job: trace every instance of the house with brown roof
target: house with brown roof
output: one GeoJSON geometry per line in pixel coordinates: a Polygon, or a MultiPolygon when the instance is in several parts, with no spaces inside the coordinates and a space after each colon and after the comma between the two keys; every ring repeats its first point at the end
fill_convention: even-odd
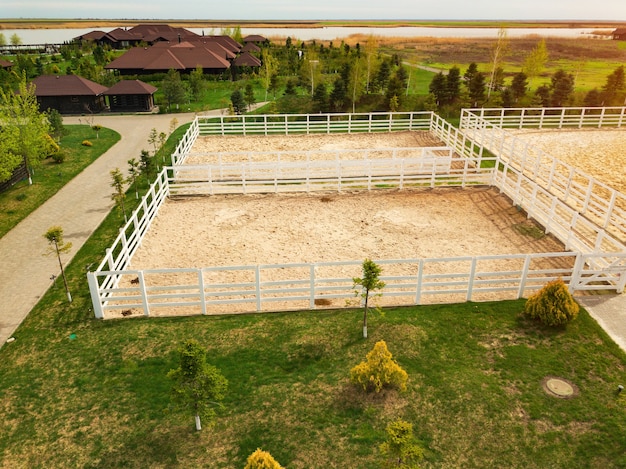
{"type": "Polygon", "coordinates": [[[252,42],[247,42],[241,50],[241,52],[259,53],[261,50],[259,46],[252,42]]]}
{"type": "Polygon", "coordinates": [[[220,44],[211,44],[197,40],[190,42],[160,43],[150,47],[137,47],[129,49],[126,53],[104,67],[109,70],[118,70],[121,75],[135,75],[149,73],[165,73],[172,69],[184,73],[189,72],[199,67],[207,74],[214,74],[221,73],[229,69],[231,65],[229,59],[233,54],[220,44]]]}
{"type": "Polygon", "coordinates": [[[251,43],[262,44],[268,42],[268,39],[263,36],[259,35],[248,35],[242,39],[245,45],[246,44],[251,43]]]}
{"type": "Polygon", "coordinates": [[[117,28],[107,33],[100,31],[93,31],[74,38],[75,41],[93,41],[100,45],[107,45],[117,49],[135,46],[142,44],[152,45],[162,41],[169,42],[177,42],[201,37],[195,33],[184,28],[174,27],[164,24],[142,24],[129,29],[117,28]]]}
{"type": "Polygon", "coordinates": [[[619,28],[615,30],[614,30],[612,34],[612,39],[615,40],[626,40],[626,28],[619,28]]]}
{"type": "Polygon", "coordinates": [[[0,58],[0,68],[7,70],[11,68],[14,64],[11,62],[0,58]]]}
{"type": "Polygon", "coordinates": [[[75,75],[43,75],[34,79],[32,82],[35,86],[35,93],[41,112],[50,109],[55,109],[64,114],[98,113],[107,108],[104,93],[108,89],[99,84],[75,75]]]}
{"type": "Polygon", "coordinates": [[[260,67],[262,63],[259,59],[255,57],[248,52],[244,52],[234,59],[233,64],[238,67],[260,67]]]}
{"type": "Polygon", "coordinates": [[[155,107],[154,100],[154,94],[158,88],[139,80],[122,80],[103,93],[107,96],[111,112],[149,112],[153,111],[155,107]]]}

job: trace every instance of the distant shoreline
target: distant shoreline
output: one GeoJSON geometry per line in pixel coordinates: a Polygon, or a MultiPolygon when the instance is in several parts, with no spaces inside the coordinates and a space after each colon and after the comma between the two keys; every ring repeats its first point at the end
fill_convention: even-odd
{"type": "Polygon", "coordinates": [[[595,28],[614,28],[626,26],[626,21],[598,21],[556,20],[552,21],[522,20],[440,20],[433,21],[425,20],[216,20],[144,19],[8,19],[0,18],[0,30],[7,29],[46,29],[105,28],[126,27],[141,24],[166,24],[179,27],[219,27],[224,28],[237,26],[263,28],[322,28],[331,26],[352,27],[406,27],[461,28],[595,28]]]}

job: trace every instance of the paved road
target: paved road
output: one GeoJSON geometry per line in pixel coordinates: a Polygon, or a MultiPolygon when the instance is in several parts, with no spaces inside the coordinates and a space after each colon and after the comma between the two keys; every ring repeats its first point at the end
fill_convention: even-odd
{"type": "MultiPolygon", "coordinates": [[[[51,225],[59,225],[63,227],[66,239],[74,244],[71,252],[62,258],[66,265],[112,209],[109,171],[117,167],[125,169],[130,158],[138,158],[142,149],[149,149],[148,139],[151,129],[156,128],[158,132],[168,132],[172,118],[176,117],[179,125],[193,120],[194,114],[171,115],[127,116],[98,116],[93,122],[115,130],[121,134],[121,140],[38,209],[0,239],[0,325],[0,348],[11,335],[51,285],[50,275],[60,275],[58,263],[54,256],[43,256],[49,246],[42,236],[51,225]]],[[[626,351],[626,295],[614,295],[590,296],[577,298],[622,349],[626,351]]],[[[84,118],[68,117],[64,119],[64,124],[86,123],[84,118]]],[[[202,115],[220,115],[222,111],[216,110],[202,115]]]]}
{"type": "MultiPolygon", "coordinates": [[[[127,161],[133,157],[138,159],[142,149],[151,149],[148,140],[151,129],[156,128],[158,132],[168,133],[172,118],[176,117],[179,125],[193,120],[194,114],[165,115],[97,116],[93,122],[115,130],[123,136],[119,142],[65,186],[56,194],[8,233],[0,239],[0,325],[0,347],[4,344],[51,285],[50,275],[60,275],[60,270],[56,256],[43,256],[49,246],[43,235],[50,226],[58,225],[63,228],[66,240],[73,243],[72,250],[61,258],[67,264],[107,215],[113,206],[110,196],[111,192],[109,171],[118,167],[124,171],[128,166],[127,161]]],[[[85,118],[65,117],[64,124],[86,124],[85,118]]]]}

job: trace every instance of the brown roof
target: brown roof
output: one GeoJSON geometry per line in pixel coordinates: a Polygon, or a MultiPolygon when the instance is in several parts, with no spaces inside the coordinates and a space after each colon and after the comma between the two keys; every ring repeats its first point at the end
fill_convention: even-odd
{"type": "Polygon", "coordinates": [[[8,68],[13,66],[14,65],[12,62],[8,61],[5,60],[0,58],[0,67],[3,68],[8,68]]]}
{"type": "Polygon", "coordinates": [[[617,34],[618,35],[626,34],[626,28],[619,28],[615,30],[614,30],[612,34],[615,35],[617,34]]]}
{"type": "Polygon", "coordinates": [[[174,27],[164,24],[141,24],[126,31],[136,37],[147,42],[154,42],[158,40],[177,41],[179,37],[183,39],[200,36],[195,33],[184,28],[174,27]]]}
{"type": "Polygon", "coordinates": [[[166,43],[144,48],[140,47],[132,48],[117,59],[105,66],[106,69],[128,70],[165,71],[172,69],[177,70],[190,70],[199,67],[206,69],[219,69],[224,70],[230,68],[230,62],[198,42],[190,43],[184,43],[165,44],[166,43]]]}
{"type": "Polygon", "coordinates": [[[261,50],[256,44],[252,42],[249,42],[245,44],[241,51],[244,52],[260,52],[261,50]]]}
{"type": "Polygon", "coordinates": [[[104,93],[107,89],[106,87],[76,75],[43,75],[33,79],[32,83],[35,85],[35,96],[98,96],[104,93]]]}
{"type": "Polygon", "coordinates": [[[260,35],[249,35],[242,39],[244,43],[255,42],[265,42],[267,39],[264,37],[260,35]]]}
{"type": "Polygon", "coordinates": [[[157,88],[151,85],[139,80],[122,80],[114,85],[110,88],[103,94],[108,95],[143,95],[147,94],[152,95],[157,91],[157,88]]]}
{"type": "Polygon", "coordinates": [[[248,52],[244,52],[233,61],[233,64],[239,66],[244,66],[261,67],[261,61],[257,58],[253,56],[248,52]]]}

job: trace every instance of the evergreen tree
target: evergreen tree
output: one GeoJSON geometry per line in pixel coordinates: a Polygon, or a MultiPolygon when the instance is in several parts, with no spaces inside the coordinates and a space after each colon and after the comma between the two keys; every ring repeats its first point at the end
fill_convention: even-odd
{"type": "Polygon", "coordinates": [[[554,73],[551,79],[551,105],[555,107],[562,107],[568,104],[574,89],[574,78],[572,74],[568,73],[561,69],[554,73]]]}
{"type": "Polygon", "coordinates": [[[315,113],[324,113],[328,112],[329,102],[328,92],[325,83],[321,83],[316,86],[312,102],[312,111],[315,113]]]}
{"type": "Polygon", "coordinates": [[[478,73],[478,68],[476,62],[471,62],[463,77],[466,85],[469,89],[469,84],[477,73],[478,73]]]}
{"type": "Polygon", "coordinates": [[[453,104],[457,102],[460,96],[460,83],[461,85],[460,69],[457,67],[452,67],[446,77],[446,85],[445,100],[445,104],[453,104]]]}
{"type": "Polygon", "coordinates": [[[178,71],[170,69],[163,80],[161,86],[165,99],[168,104],[168,107],[184,103],[187,95],[187,91],[185,85],[182,81],[178,71]]]}
{"type": "Polygon", "coordinates": [[[331,111],[337,112],[341,112],[345,110],[346,100],[347,94],[346,85],[342,78],[338,77],[334,83],[333,89],[330,95],[329,104],[331,111]]]}
{"type": "Polygon", "coordinates": [[[437,106],[441,106],[445,104],[446,94],[446,78],[441,71],[438,74],[434,76],[429,85],[429,91],[435,98],[437,106]]]}
{"type": "Polygon", "coordinates": [[[246,104],[243,93],[237,88],[231,95],[230,97],[233,109],[236,114],[243,114],[246,110],[246,104]]]}
{"type": "Polygon", "coordinates": [[[615,70],[608,76],[605,84],[602,89],[602,93],[603,101],[605,106],[620,106],[625,104],[625,77],[624,66],[622,65],[615,70]]]}
{"type": "Polygon", "coordinates": [[[520,72],[514,75],[510,89],[514,103],[518,103],[526,94],[528,86],[528,82],[526,74],[524,72],[520,72]]]}
{"type": "Polygon", "coordinates": [[[486,93],[485,79],[485,75],[481,72],[476,72],[468,84],[468,89],[469,97],[473,107],[478,107],[484,102],[486,93]]]}
{"type": "Polygon", "coordinates": [[[548,85],[544,84],[537,88],[535,95],[534,104],[544,107],[548,107],[551,103],[550,88],[548,85]]]}

